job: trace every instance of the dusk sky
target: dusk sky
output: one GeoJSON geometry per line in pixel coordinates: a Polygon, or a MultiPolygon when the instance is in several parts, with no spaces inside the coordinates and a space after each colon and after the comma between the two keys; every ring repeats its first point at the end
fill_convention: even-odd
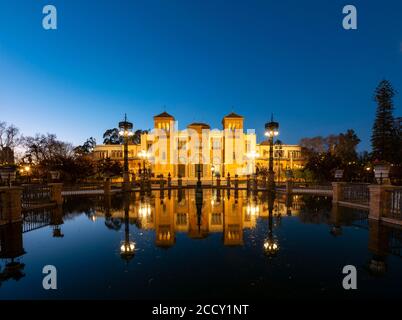
{"type": "Polygon", "coordinates": [[[162,1],[96,0],[0,0],[0,120],[15,124],[24,135],[47,132],[56,134],[60,139],[79,144],[92,135],[99,142],[104,131],[117,125],[126,112],[136,129],[152,129],[154,115],[166,111],[175,116],[181,129],[193,121],[209,123],[212,128],[221,128],[221,117],[233,111],[245,116],[245,127],[257,130],[259,142],[263,137],[264,124],[273,112],[276,120],[280,122],[280,139],[285,143],[296,144],[301,138],[342,132],[353,127],[362,141],[359,150],[370,149],[370,135],[376,107],[373,97],[375,86],[384,78],[390,80],[399,94],[395,99],[395,116],[402,116],[402,1],[355,1],[320,0],[295,1],[246,1],[166,0],[162,1]],[[58,12],[58,29],[46,31],[42,27],[42,7],[47,4],[56,5],[58,12]],[[356,5],[358,15],[358,30],[342,29],[342,7],[348,4],[356,5]]]}

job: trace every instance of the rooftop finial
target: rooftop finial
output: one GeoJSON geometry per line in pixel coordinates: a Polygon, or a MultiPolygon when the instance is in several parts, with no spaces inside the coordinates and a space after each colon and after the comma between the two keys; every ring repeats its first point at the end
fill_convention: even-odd
{"type": "Polygon", "coordinates": [[[271,122],[275,121],[273,119],[273,113],[271,113],[271,122]]]}
{"type": "Polygon", "coordinates": [[[127,123],[127,114],[125,112],[125,120],[127,123]]]}

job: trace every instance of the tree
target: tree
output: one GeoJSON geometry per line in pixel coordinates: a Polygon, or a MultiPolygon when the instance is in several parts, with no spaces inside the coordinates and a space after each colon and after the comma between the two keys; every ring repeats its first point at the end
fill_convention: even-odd
{"type": "Polygon", "coordinates": [[[119,130],[117,128],[113,128],[113,129],[107,129],[103,135],[103,143],[107,145],[114,145],[121,144],[123,143],[123,139],[119,134],[119,130]]]}
{"type": "Polygon", "coordinates": [[[97,165],[97,171],[103,178],[104,176],[111,177],[119,176],[123,173],[123,168],[120,162],[111,160],[110,158],[106,158],[101,160],[100,160],[97,165]]]}
{"type": "Polygon", "coordinates": [[[318,137],[308,138],[302,138],[299,143],[299,144],[306,152],[311,153],[321,153],[326,151],[326,143],[325,139],[321,136],[316,136],[318,137]]]}
{"type": "MultiPolygon", "coordinates": [[[[125,142],[124,141],[123,137],[119,135],[119,131],[118,128],[109,129],[108,128],[103,135],[103,143],[106,144],[114,144],[114,145],[118,144],[122,144],[125,142]]],[[[145,130],[137,129],[131,137],[129,137],[129,143],[137,144],[137,145],[141,143],[141,135],[145,133],[148,133],[148,130],[145,130]]]]}
{"type": "Polygon", "coordinates": [[[92,137],[91,137],[85,141],[83,145],[77,146],[74,150],[75,153],[79,155],[87,155],[91,153],[95,147],[96,145],[96,139],[92,137]]]}
{"type": "Polygon", "coordinates": [[[142,130],[138,129],[140,130],[136,130],[133,137],[133,143],[138,145],[141,144],[141,135],[144,134],[148,133],[148,130],[142,130]]]}
{"type": "Polygon", "coordinates": [[[58,163],[60,159],[72,157],[74,153],[72,145],[69,143],[64,142],[57,139],[56,135],[52,134],[42,135],[44,134],[38,134],[33,137],[24,137],[23,142],[26,149],[26,155],[32,159],[33,164],[44,165],[48,165],[58,163]]]}
{"type": "Polygon", "coordinates": [[[345,132],[338,135],[333,134],[326,137],[303,138],[300,142],[303,154],[307,161],[303,171],[308,172],[309,177],[319,181],[332,180],[334,171],[339,168],[343,168],[345,171],[345,177],[348,179],[352,179],[357,173],[357,155],[356,148],[360,141],[353,129],[350,129],[345,132]]]}
{"type": "Polygon", "coordinates": [[[377,103],[376,118],[373,127],[371,139],[372,147],[372,155],[375,160],[385,161],[393,163],[396,159],[396,152],[394,144],[396,135],[394,118],[393,117],[393,99],[395,92],[390,82],[386,80],[382,80],[375,90],[375,100],[377,103]]]}
{"type": "Polygon", "coordinates": [[[343,165],[346,165],[357,161],[357,156],[356,147],[361,141],[353,130],[349,128],[344,135],[342,132],[338,137],[338,141],[334,148],[334,153],[341,161],[343,165]]]}
{"type": "Polygon", "coordinates": [[[14,148],[20,143],[20,136],[19,129],[13,125],[9,125],[5,122],[0,122],[0,150],[3,150],[7,148],[13,149],[14,148]]]}

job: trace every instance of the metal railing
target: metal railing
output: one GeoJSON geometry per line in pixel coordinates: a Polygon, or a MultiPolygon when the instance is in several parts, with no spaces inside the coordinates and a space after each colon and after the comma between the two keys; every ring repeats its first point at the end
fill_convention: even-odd
{"type": "Polygon", "coordinates": [[[43,208],[41,209],[37,209],[26,211],[23,212],[23,233],[24,233],[38,229],[49,225],[51,220],[51,209],[47,208],[43,208]]]}
{"type": "Polygon", "coordinates": [[[23,185],[22,196],[21,201],[22,199],[22,206],[23,208],[27,208],[38,205],[46,203],[51,203],[51,190],[49,186],[45,185],[38,185],[32,184],[30,185],[23,185]]]}
{"type": "Polygon", "coordinates": [[[398,189],[388,190],[386,192],[386,209],[385,216],[391,218],[399,220],[402,220],[402,188],[398,189]]]}
{"type": "Polygon", "coordinates": [[[362,183],[350,183],[352,184],[348,184],[343,187],[343,195],[342,200],[346,201],[362,203],[368,203],[369,201],[369,191],[368,184],[362,183]]]}

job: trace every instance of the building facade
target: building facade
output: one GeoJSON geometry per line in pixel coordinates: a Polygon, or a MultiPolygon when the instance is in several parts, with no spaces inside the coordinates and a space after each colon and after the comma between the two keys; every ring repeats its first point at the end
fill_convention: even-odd
{"type": "MultiPolygon", "coordinates": [[[[136,173],[145,168],[151,171],[154,176],[162,175],[166,177],[170,174],[174,178],[180,177],[196,179],[199,171],[202,178],[209,178],[219,175],[223,177],[237,175],[241,177],[255,173],[257,167],[267,166],[269,157],[269,145],[265,142],[258,144],[254,130],[244,130],[244,118],[238,114],[230,113],[222,119],[222,129],[211,129],[207,123],[191,123],[183,130],[179,130],[175,118],[168,113],[164,112],[154,117],[154,127],[152,132],[141,134],[141,144],[128,144],[129,169],[131,173],[136,173]]],[[[289,169],[301,168],[303,164],[300,146],[295,145],[274,145],[274,167],[279,171],[289,169]]],[[[94,151],[94,158],[98,160],[108,158],[123,162],[123,145],[97,145],[94,151]]]]}

